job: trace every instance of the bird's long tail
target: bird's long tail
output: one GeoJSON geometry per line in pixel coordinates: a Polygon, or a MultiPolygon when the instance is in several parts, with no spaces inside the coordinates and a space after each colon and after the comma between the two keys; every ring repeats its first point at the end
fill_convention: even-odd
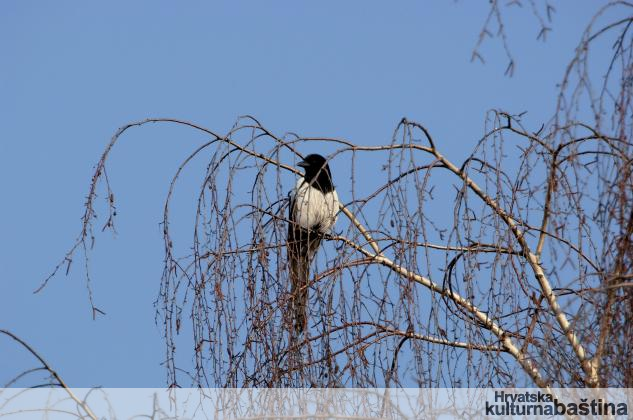
{"type": "Polygon", "coordinates": [[[321,239],[320,235],[314,231],[310,232],[303,229],[297,228],[290,226],[288,236],[288,246],[289,272],[292,289],[291,309],[293,316],[293,326],[294,330],[297,335],[301,334],[306,327],[307,317],[308,294],[310,274],[310,265],[319,246],[321,239]]]}

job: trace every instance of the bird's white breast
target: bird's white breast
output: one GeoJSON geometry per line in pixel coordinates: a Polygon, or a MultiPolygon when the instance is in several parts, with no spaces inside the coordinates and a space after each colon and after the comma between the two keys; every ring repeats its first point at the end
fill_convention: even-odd
{"type": "Polygon", "coordinates": [[[295,189],[295,214],[295,223],[298,223],[302,228],[309,229],[319,224],[321,233],[328,233],[336,221],[339,208],[339,201],[336,191],[329,192],[325,194],[309,185],[304,179],[299,179],[295,189]]]}

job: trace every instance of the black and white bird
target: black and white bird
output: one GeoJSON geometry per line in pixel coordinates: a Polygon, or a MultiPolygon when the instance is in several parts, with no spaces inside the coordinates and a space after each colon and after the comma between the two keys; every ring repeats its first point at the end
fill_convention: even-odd
{"type": "Polygon", "coordinates": [[[339,199],[333,183],[330,169],[325,158],[318,154],[309,154],[297,165],[305,169],[304,177],[299,179],[290,197],[288,236],[288,246],[289,274],[293,293],[292,306],[294,329],[296,333],[300,333],[305,329],[308,298],[308,290],[310,265],[317,251],[324,234],[328,233],[335,223],[339,209],[339,199]]]}

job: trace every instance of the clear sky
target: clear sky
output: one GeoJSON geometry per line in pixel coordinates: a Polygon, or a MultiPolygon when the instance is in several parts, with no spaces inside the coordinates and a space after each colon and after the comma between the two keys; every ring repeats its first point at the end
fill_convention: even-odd
{"type": "MultiPolygon", "coordinates": [[[[513,78],[503,76],[507,61],[499,41],[488,41],[483,48],[486,65],[469,61],[487,12],[487,1],[344,1],[297,2],[293,1],[112,1],[104,2],[7,0],[0,5],[0,187],[0,328],[10,329],[37,348],[72,386],[156,387],[165,385],[161,328],[154,323],[154,306],[162,268],[161,209],[170,178],[180,162],[204,139],[201,135],[165,126],[150,126],[132,130],[111,156],[108,173],[118,199],[118,235],[100,234],[92,258],[95,301],[108,315],[92,320],[82,269],[77,266],[36,295],[32,293],[60,259],[76,237],[93,168],[113,132],[125,123],[148,117],[173,117],[193,121],[221,133],[227,131],[239,115],[251,114],[278,135],[291,131],[307,136],[340,136],[358,144],[388,143],[395,126],[403,116],[427,125],[444,153],[459,162],[470,151],[482,133],[486,110],[499,107],[512,113],[527,111],[526,126],[535,130],[553,113],[555,91],[582,31],[600,1],[559,2],[547,43],[537,41],[538,23],[526,8],[509,13],[509,44],[518,62],[513,78]]],[[[20,366],[28,365],[24,352],[0,337],[0,381],[20,366]]],[[[190,194],[197,189],[200,179],[192,177],[190,194]]],[[[371,175],[376,168],[360,168],[361,174],[371,175]]]]}

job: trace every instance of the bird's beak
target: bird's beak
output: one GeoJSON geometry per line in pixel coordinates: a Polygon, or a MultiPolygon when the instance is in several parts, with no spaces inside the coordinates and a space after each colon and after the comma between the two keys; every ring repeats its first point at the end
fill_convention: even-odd
{"type": "Polygon", "coordinates": [[[309,166],[308,162],[302,161],[297,164],[300,167],[305,168],[309,166]]]}

